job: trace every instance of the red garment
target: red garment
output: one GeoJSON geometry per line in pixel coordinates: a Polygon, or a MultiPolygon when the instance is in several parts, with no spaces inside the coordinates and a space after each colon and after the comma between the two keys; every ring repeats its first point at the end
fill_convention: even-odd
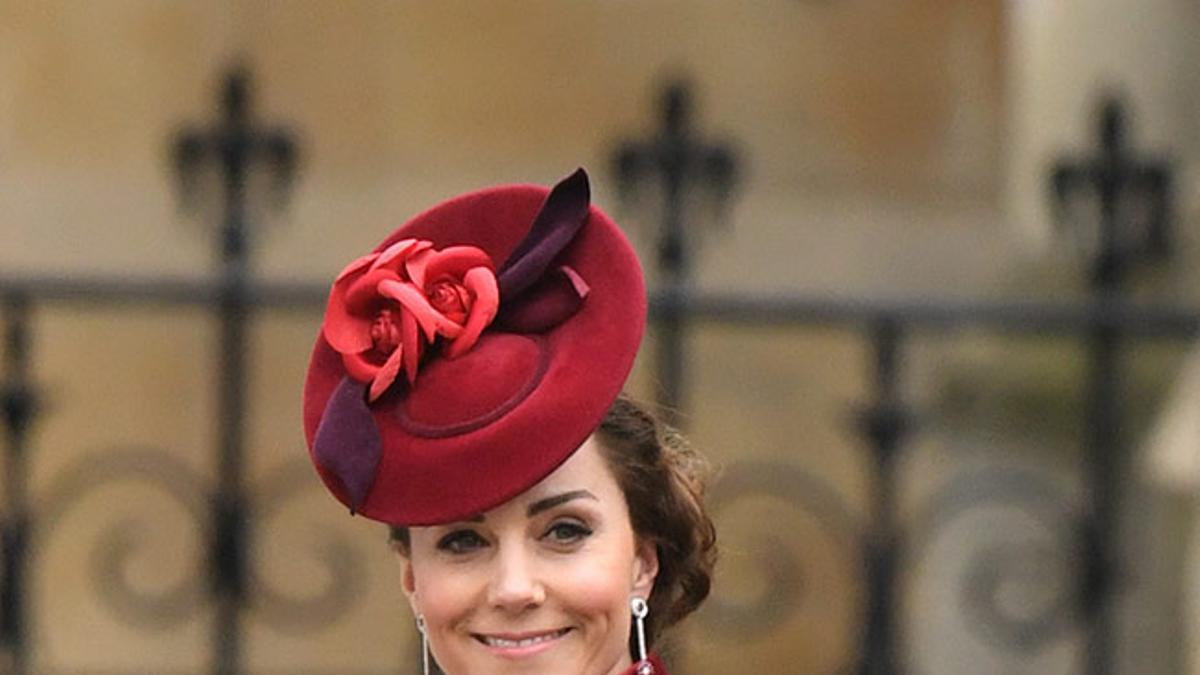
{"type": "Polygon", "coordinates": [[[634,663],[631,667],[622,673],[622,675],[668,675],[667,671],[657,655],[651,654],[647,660],[634,663]],[[644,668],[648,665],[649,669],[644,668]]]}

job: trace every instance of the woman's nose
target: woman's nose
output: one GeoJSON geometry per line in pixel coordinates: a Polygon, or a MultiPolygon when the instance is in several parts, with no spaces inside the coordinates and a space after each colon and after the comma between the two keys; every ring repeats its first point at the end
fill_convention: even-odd
{"type": "Polygon", "coordinates": [[[492,606],[509,611],[519,611],[542,604],[545,599],[544,587],[538,573],[536,562],[529,553],[519,546],[514,546],[502,551],[496,558],[496,566],[489,588],[489,602],[492,606]]]}

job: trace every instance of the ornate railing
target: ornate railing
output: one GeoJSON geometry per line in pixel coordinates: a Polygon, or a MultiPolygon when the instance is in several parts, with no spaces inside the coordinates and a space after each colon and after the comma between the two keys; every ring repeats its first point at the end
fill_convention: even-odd
{"type": "MultiPolygon", "coordinates": [[[[1192,339],[1200,330],[1200,313],[1187,308],[1138,304],[1112,300],[1087,303],[909,298],[880,299],[664,292],[651,297],[652,319],[667,313],[694,322],[802,328],[838,326],[859,332],[873,346],[874,395],[854,418],[875,459],[875,482],[867,511],[850,504],[844,493],[795,462],[731,461],[711,498],[716,516],[743,499],[774,498],[811,516],[826,534],[826,545],[844,547],[846,558],[862,560],[864,636],[899,627],[901,574],[919,563],[924,552],[961,519],[988,509],[1019,512],[1038,541],[1009,546],[998,543],[973,553],[962,579],[944,581],[958,586],[963,621],[1002,648],[1026,650],[1061,637],[1068,627],[1085,628],[1112,588],[1098,585],[1087,569],[1096,544],[1086,503],[1038,473],[1009,467],[976,470],[950,480],[902,522],[894,501],[900,479],[894,465],[905,430],[918,418],[900,398],[898,365],[911,342],[968,327],[1001,333],[1087,337],[1095,326],[1105,326],[1124,341],[1192,339]],[[1014,584],[1045,585],[1049,573],[1057,590],[1037,603],[1037,610],[1013,616],[998,597],[1014,584]]],[[[214,537],[213,483],[159,447],[108,448],[82,457],[59,471],[34,495],[24,486],[27,461],[37,452],[26,436],[39,416],[33,371],[37,309],[65,305],[199,305],[220,312],[223,286],[220,282],[81,279],[0,279],[6,334],[3,400],[6,417],[4,640],[15,673],[30,672],[29,613],[40,599],[31,593],[27,576],[64,515],[99,488],[121,481],[150,486],[187,515],[206,557],[177,575],[178,584],[149,593],[126,585],[125,566],[141,545],[135,521],[109,524],[88,559],[95,592],[115,618],[146,630],[161,630],[193,619],[218,596],[220,575],[233,574],[214,537]]],[[[274,630],[291,633],[317,631],[333,622],[363,597],[363,562],[350,544],[333,533],[321,550],[330,581],[320,592],[292,599],[247,564],[241,601],[274,630]]],[[[762,562],[765,594],[733,602],[717,594],[698,625],[724,635],[766,635],[802,608],[806,560],[778,532],[756,549],[777,552],[762,562]]],[[[317,489],[306,460],[300,458],[247,490],[256,497],[231,516],[246,530],[248,547],[300,490],[317,489]]],[[[317,285],[246,283],[244,302],[256,312],[279,308],[320,313],[326,289],[317,285]]],[[[902,641],[891,635],[888,668],[904,664],[902,641]]],[[[240,672],[241,665],[213,654],[214,667],[240,672]]]]}

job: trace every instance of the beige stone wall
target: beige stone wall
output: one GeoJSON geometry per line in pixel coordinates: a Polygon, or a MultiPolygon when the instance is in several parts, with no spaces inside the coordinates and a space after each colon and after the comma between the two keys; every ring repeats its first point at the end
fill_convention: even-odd
{"type": "MultiPolygon", "coordinates": [[[[606,173],[614,140],[652,129],[656,83],[675,72],[690,72],[698,87],[702,131],[736,141],[749,160],[741,208],[737,212],[736,260],[766,260],[764,275],[778,271],[759,242],[799,243],[805,229],[824,233],[837,205],[821,205],[818,195],[874,193],[860,208],[884,211],[848,217],[871,221],[913,213],[912,197],[968,198],[963,209],[995,188],[1000,120],[1000,16],[996,4],[917,0],[904,3],[773,3],[732,5],[722,2],[162,3],[129,1],[85,4],[10,2],[0,5],[4,83],[0,122],[4,176],[0,197],[12,241],[0,251],[0,268],[25,270],[185,272],[207,270],[211,246],[204,230],[177,218],[164,163],[167,137],[178,124],[210,120],[219,69],[241,56],[258,74],[258,111],[271,122],[289,122],[305,134],[305,172],[285,225],[269,229],[261,241],[260,269],[272,277],[322,278],[376,238],[378,231],[449,193],[515,178],[548,182],[582,163],[596,172],[599,202],[611,205],[614,194],[606,173]],[[330,242],[333,226],[348,233],[330,242]]],[[[720,266],[713,282],[795,283],[795,278],[761,279],[742,263],[736,277],[720,266]]],[[[850,267],[839,276],[861,282],[867,270],[850,267]]]]}
{"type": "MultiPolygon", "coordinates": [[[[258,213],[254,263],[261,276],[281,280],[326,280],[405,218],[443,197],[498,181],[550,182],[581,164],[591,168],[597,202],[618,214],[643,250],[650,251],[653,199],[638,209],[620,209],[608,166],[616,140],[653,130],[655,89],[665,76],[686,71],[697,85],[700,129],[712,138],[733,139],[746,162],[727,229],[706,234],[698,281],[708,287],[846,292],[946,291],[985,286],[1002,273],[1013,236],[998,210],[1004,105],[1003,3],[938,0],[731,3],[722,1],[266,2],[48,1],[0,0],[0,275],[204,276],[214,267],[212,218],[178,214],[166,152],[171,135],[181,124],[211,121],[220,71],[239,58],[254,68],[257,113],[301,132],[303,167],[286,213],[258,213]]],[[[69,472],[134,448],[159,448],[207,485],[213,470],[214,323],[200,310],[36,307],[35,376],[51,403],[33,438],[33,488],[47,511],[69,472]]],[[[805,470],[832,487],[852,517],[858,514],[868,479],[864,448],[846,426],[848,406],[865,398],[866,354],[855,334],[825,329],[739,329],[702,325],[696,338],[693,405],[686,419],[697,442],[730,468],[750,459],[805,470]]],[[[212,636],[206,604],[150,632],[113,615],[91,576],[108,527],[119,524],[141,544],[120,573],[133,588],[150,594],[205,581],[194,561],[202,532],[183,507],[148,486],[122,484],[78,496],[39,543],[31,596],[38,605],[34,661],[41,668],[201,672],[212,636]]],[[[805,510],[804,495],[741,500],[720,514],[725,560],[713,599],[736,606],[788,601],[800,607],[766,631],[747,633],[705,614],[685,628],[677,647],[685,672],[832,672],[854,654],[859,593],[855,555],[805,510]],[[801,593],[783,596],[763,580],[793,557],[803,568],[801,593]]],[[[246,657],[255,672],[297,672],[302,668],[388,672],[412,665],[414,635],[379,528],[351,519],[313,486],[262,526],[254,567],[283,593],[311,600],[331,581],[320,554],[330,537],[346,537],[360,557],[361,601],[321,631],[296,632],[260,603],[249,611],[246,657]]],[[[303,454],[297,398],[318,315],[274,311],[255,322],[249,437],[250,486],[262,490],[303,454]]],[[[648,398],[655,388],[647,351],[633,388],[648,398]]]]}

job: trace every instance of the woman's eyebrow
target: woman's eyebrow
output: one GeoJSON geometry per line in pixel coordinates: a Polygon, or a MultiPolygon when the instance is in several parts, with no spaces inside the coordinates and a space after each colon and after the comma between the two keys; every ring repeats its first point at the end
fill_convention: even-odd
{"type": "Polygon", "coordinates": [[[598,501],[597,497],[587,490],[582,489],[578,490],[570,491],[542,499],[531,504],[527,510],[527,517],[532,517],[542,512],[572,500],[580,498],[586,498],[598,501]]]}

